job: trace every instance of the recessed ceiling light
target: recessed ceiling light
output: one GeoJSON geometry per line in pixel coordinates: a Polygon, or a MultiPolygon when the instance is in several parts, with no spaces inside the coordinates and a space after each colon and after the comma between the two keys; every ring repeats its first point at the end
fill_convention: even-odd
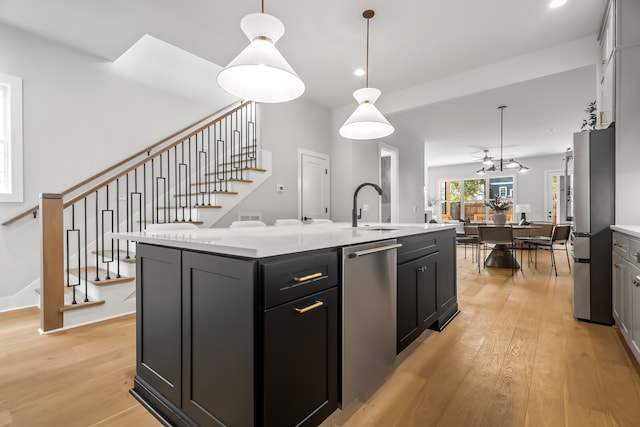
{"type": "Polygon", "coordinates": [[[354,74],[358,77],[364,76],[365,72],[365,70],[361,68],[359,68],[355,70],[354,74]]]}
{"type": "Polygon", "coordinates": [[[554,128],[547,129],[547,132],[551,132],[551,133],[556,131],[556,130],[555,128],[554,128]]]}
{"type": "Polygon", "coordinates": [[[565,3],[566,5],[567,0],[553,0],[549,3],[549,7],[552,8],[557,8],[563,6],[565,3]]]}

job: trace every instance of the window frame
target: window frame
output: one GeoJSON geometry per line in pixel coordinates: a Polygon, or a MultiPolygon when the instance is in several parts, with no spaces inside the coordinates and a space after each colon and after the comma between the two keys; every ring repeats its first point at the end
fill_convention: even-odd
{"type": "MultiPolygon", "coordinates": [[[[437,190],[437,194],[439,199],[438,206],[438,214],[441,219],[445,209],[442,206],[452,202],[447,200],[442,197],[441,190],[443,185],[447,182],[451,182],[456,181],[460,183],[459,192],[460,190],[460,200],[453,201],[453,203],[459,203],[459,211],[461,214],[465,212],[465,205],[464,194],[465,190],[464,185],[465,181],[476,181],[482,179],[485,181],[484,196],[484,202],[492,199],[491,194],[491,179],[500,178],[508,178],[512,179],[512,197],[507,197],[512,203],[511,210],[513,215],[515,215],[515,209],[517,194],[517,174],[503,171],[502,173],[488,174],[482,177],[478,177],[477,175],[473,175],[449,178],[442,178],[438,179],[437,190]]],[[[489,207],[485,205],[484,210],[484,218],[491,218],[491,213],[489,207]]],[[[471,219],[472,223],[475,220],[471,219]]]]}
{"type": "Polygon", "coordinates": [[[5,150],[4,165],[7,172],[9,184],[8,192],[0,188],[0,202],[6,202],[19,203],[23,202],[23,110],[23,82],[22,78],[8,74],[0,73],[0,85],[7,87],[8,97],[7,107],[8,121],[8,125],[7,146],[5,150]]]}

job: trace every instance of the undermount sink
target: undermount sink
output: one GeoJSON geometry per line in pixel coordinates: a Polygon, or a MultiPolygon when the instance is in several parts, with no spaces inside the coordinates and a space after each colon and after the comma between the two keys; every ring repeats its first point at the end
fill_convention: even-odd
{"type": "Polygon", "coordinates": [[[379,231],[392,231],[397,230],[400,228],[386,227],[372,227],[365,226],[361,227],[357,227],[358,230],[362,230],[379,231]]]}

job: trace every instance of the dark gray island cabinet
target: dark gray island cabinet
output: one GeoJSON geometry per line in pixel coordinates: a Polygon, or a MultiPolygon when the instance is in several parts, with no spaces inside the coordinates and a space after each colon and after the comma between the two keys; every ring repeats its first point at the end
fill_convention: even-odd
{"type": "MultiPolygon", "coordinates": [[[[137,246],[137,346],[136,375],[131,393],[165,425],[186,426],[280,426],[317,425],[338,408],[339,399],[340,286],[349,286],[340,282],[338,247],[258,258],[226,255],[152,242],[148,239],[137,246]]],[[[454,233],[451,228],[400,238],[406,250],[398,252],[398,273],[398,331],[410,331],[411,337],[426,327],[443,327],[456,312],[454,233]]]]}

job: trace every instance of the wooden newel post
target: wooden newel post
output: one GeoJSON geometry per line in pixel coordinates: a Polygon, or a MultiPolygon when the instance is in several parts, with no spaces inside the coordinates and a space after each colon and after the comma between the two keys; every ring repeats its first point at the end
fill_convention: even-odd
{"type": "Polygon", "coordinates": [[[41,233],[41,331],[48,331],[61,328],[63,324],[63,314],[60,309],[64,306],[64,246],[63,223],[63,209],[62,194],[41,193],[39,202],[41,233]]]}

